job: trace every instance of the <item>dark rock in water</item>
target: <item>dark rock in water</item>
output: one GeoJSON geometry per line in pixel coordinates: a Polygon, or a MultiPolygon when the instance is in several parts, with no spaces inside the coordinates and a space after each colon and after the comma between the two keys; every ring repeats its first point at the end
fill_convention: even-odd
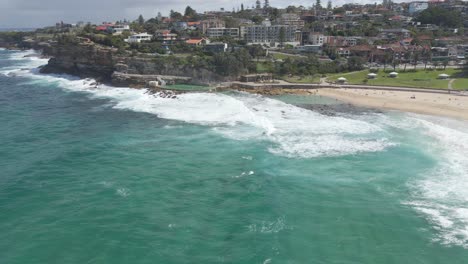
{"type": "Polygon", "coordinates": [[[152,95],[156,97],[173,99],[177,99],[177,92],[169,90],[157,89],[149,89],[148,88],[147,93],[152,95]]]}
{"type": "Polygon", "coordinates": [[[334,116],[346,114],[354,114],[377,113],[382,113],[382,111],[376,109],[361,107],[350,104],[299,104],[295,106],[314,111],[324,115],[330,116],[334,116]]]}

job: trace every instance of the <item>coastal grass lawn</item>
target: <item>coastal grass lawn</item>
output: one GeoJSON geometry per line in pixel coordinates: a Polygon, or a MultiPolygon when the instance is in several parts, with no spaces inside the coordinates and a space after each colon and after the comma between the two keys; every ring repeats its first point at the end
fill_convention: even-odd
{"type": "Polygon", "coordinates": [[[280,78],[283,80],[292,83],[320,83],[320,75],[310,75],[308,76],[291,76],[293,77],[286,76],[280,78]]]}
{"type": "Polygon", "coordinates": [[[393,86],[427,88],[444,89],[448,89],[449,80],[444,80],[438,79],[438,75],[444,73],[450,75],[450,78],[454,78],[455,80],[452,85],[452,88],[461,90],[468,89],[468,79],[461,69],[447,68],[448,69],[432,70],[428,70],[428,71],[421,69],[415,72],[406,70],[406,72],[400,71],[396,71],[400,74],[395,78],[388,77],[388,69],[386,73],[381,70],[377,73],[376,79],[366,79],[370,71],[366,70],[355,72],[338,74],[334,74],[327,77],[328,81],[336,82],[339,77],[346,77],[348,84],[365,84],[370,85],[393,86]]]}
{"type": "Polygon", "coordinates": [[[263,62],[259,62],[257,63],[256,64],[256,69],[257,73],[266,73],[271,72],[271,69],[268,63],[263,62]]]}
{"type": "Polygon", "coordinates": [[[302,57],[304,56],[293,55],[295,54],[278,53],[273,53],[273,52],[269,54],[276,60],[284,60],[288,58],[293,59],[303,58],[302,57]]]}
{"type": "Polygon", "coordinates": [[[452,87],[453,89],[462,90],[468,90],[468,78],[466,77],[464,78],[457,79],[453,82],[452,87]]]}

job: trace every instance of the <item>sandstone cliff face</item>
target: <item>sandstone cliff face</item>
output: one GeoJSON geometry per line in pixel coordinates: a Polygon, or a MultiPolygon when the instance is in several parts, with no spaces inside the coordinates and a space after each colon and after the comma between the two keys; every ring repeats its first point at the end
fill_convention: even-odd
{"type": "Polygon", "coordinates": [[[65,73],[83,77],[91,77],[103,80],[110,80],[112,74],[114,70],[114,54],[118,51],[115,49],[102,47],[91,44],[79,43],[77,44],[66,44],[68,45],[53,44],[43,49],[43,54],[52,57],[49,61],[48,64],[41,69],[41,73],[65,73]]]}
{"type": "Polygon", "coordinates": [[[116,86],[144,87],[150,81],[155,80],[155,75],[165,75],[185,77],[187,78],[176,78],[175,82],[181,83],[206,84],[213,82],[230,80],[204,68],[191,67],[190,65],[180,65],[169,57],[162,57],[140,54],[118,53],[117,49],[102,46],[91,43],[77,43],[63,44],[53,43],[50,45],[43,47],[43,55],[51,57],[47,65],[41,69],[41,73],[65,73],[83,77],[90,77],[95,78],[101,81],[110,82],[116,86]]]}
{"type": "Polygon", "coordinates": [[[151,58],[144,58],[136,56],[134,57],[130,57],[120,58],[120,62],[123,64],[118,65],[117,71],[130,74],[151,75],[166,75],[190,77],[194,83],[206,83],[222,81],[226,81],[228,79],[204,68],[196,68],[189,65],[181,65],[176,62],[166,58],[157,57],[151,58]]]}

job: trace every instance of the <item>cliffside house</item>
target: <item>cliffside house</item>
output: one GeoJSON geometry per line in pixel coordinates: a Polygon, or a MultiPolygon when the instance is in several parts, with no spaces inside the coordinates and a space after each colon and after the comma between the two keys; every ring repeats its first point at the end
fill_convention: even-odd
{"type": "Polygon", "coordinates": [[[114,25],[111,29],[113,34],[115,35],[119,35],[123,33],[125,31],[130,31],[130,26],[127,24],[118,24],[114,25]]]}
{"type": "Polygon", "coordinates": [[[205,45],[209,43],[209,40],[205,38],[192,38],[194,39],[190,39],[186,40],[186,44],[190,45],[191,46],[201,46],[205,45]]]}
{"type": "Polygon", "coordinates": [[[104,22],[104,23],[100,25],[95,28],[97,31],[101,31],[112,32],[112,30],[115,25],[116,24],[110,23],[108,23],[104,22]]]}
{"type": "Polygon", "coordinates": [[[161,30],[163,31],[158,31],[155,36],[155,38],[161,41],[165,42],[169,42],[177,40],[177,34],[173,33],[172,34],[170,30],[161,30]]]}
{"type": "Polygon", "coordinates": [[[151,41],[153,37],[153,35],[149,34],[145,32],[146,33],[141,33],[129,36],[125,41],[129,43],[141,43],[143,41],[151,41]]]}

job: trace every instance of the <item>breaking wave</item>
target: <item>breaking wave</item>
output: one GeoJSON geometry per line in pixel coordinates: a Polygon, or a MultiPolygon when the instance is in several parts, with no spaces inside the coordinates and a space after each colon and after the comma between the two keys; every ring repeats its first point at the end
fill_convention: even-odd
{"type": "Polygon", "coordinates": [[[40,84],[56,84],[60,87],[69,90],[89,93],[92,97],[107,98],[114,102],[114,108],[154,114],[161,118],[175,120],[212,127],[213,131],[237,140],[265,140],[272,143],[268,149],[271,153],[288,157],[297,157],[306,158],[322,156],[335,156],[359,153],[380,151],[394,144],[384,137],[376,137],[375,133],[381,131],[380,127],[369,122],[341,117],[333,117],[327,116],[273,99],[261,96],[244,93],[223,94],[217,93],[189,93],[178,95],[176,99],[159,97],[148,93],[144,90],[125,88],[119,88],[102,85],[96,86],[95,81],[90,79],[83,80],[64,75],[42,75],[37,73],[36,67],[47,62],[46,60],[30,57],[23,57],[33,52],[23,52],[12,55],[11,59],[21,61],[23,66],[28,65],[27,69],[23,67],[12,69],[0,69],[2,73],[12,76],[21,75],[27,75],[40,84]]]}
{"type": "Polygon", "coordinates": [[[433,154],[438,160],[438,165],[420,179],[411,183],[414,200],[405,203],[413,207],[429,221],[437,232],[437,234],[434,240],[443,244],[452,245],[457,245],[468,249],[468,132],[468,127],[466,123],[460,121],[439,119],[435,120],[427,119],[416,119],[420,126],[424,128],[425,133],[434,140],[432,148],[433,154]]]}

